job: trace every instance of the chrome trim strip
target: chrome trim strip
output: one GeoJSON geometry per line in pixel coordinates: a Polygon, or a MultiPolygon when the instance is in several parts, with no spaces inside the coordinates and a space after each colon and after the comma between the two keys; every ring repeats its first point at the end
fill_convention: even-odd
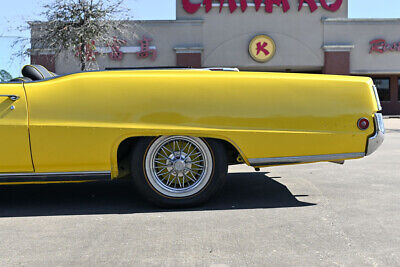
{"type": "Polygon", "coordinates": [[[375,127],[375,134],[371,137],[368,140],[366,155],[367,156],[371,155],[373,153],[380,147],[384,140],[385,130],[383,119],[383,117],[381,113],[376,113],[374,117],[375,127]]]}
{"type": "Polygon", "coordinates": [[[357,158],[361,158],[365,156],[365,153],[345,153],[343,154],[335,154],[319,155],[305,156],[285,157],[263,158],[259,158],[249,159],[251,166],[257,166],[278,165],[288,164],[303,163],[308,163],[324,161],[332,161],[348,159],[357,158]]]}
{"type": "Polygon", "coordinates": [[[65,172],[43,173],[0,173],[0,179],[15,178],[51,178],[61,177],[68,178],[82,178],[82,179],[90,177],[107,176],[111,176],[111,172],[109,171],[103,171],[99,172],[65,172]]]}
{"type": "Polygon", "coordinates": [[[377,89],[375,85],[373,85],[373,89],[377,104],[378,108],[378,111],[381,111],[382,109],[381,103],[379,97],[377,89]]]}

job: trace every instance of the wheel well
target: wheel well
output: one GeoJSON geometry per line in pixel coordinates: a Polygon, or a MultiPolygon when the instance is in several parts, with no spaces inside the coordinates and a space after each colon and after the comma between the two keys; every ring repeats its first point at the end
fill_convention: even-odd
{"type": "Polygon", "coordinates": [[[212,139],[221,143],[224,147],[227,155],[228,165],[233,165],[243,163],[239,161],[238,160],[240,154],[236,148],[229,142],[225,140],[221,139],[209,138],[205,138],[206,140],[208,139],[212,139]]]}
{"type": "MultiPolygon", "coordinates": [[[[117,161],[119,173],[119,177],[124,177],[130,175],[130,155],[132,150],[134,146],[140,138],[145,138],[143,137],[130,137],[121,142],[118,148],[117,153],[117,161]]],[[[221,139],[211,138],[205,138],[205,140],[212,139],[221,143],[224,147],[227,154],[228,164],[231,165],[243,163],[243,162],[237,159],[241,158],[240,154],[236,148],[229,142],[221,139]]]]}
{"type": "Polygon", "coordinates": [[[121,142],[118,148],[117,153],[117,161],[118,167],[119,177],[125,177],[129,175],[130,175],[130,155],[133,148],[136,143],[141,137],[130,137],[121,142]]]}

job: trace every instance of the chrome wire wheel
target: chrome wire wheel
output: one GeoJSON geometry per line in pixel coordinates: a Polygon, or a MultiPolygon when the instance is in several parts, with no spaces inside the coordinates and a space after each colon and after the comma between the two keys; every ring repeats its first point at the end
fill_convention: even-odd
{"type": "Polygon", "coordinates": [[[202,139],[193,137],[181,136],[168,136],[158,138],[149,148],[145,156],[145,170],[147,179],[156,191],[166,196],[176,198],[188,197],[194,195],[202,190],[208,183],[212,174],[213,166],[213,160],[211,152],[207,145],[202,139]]]}

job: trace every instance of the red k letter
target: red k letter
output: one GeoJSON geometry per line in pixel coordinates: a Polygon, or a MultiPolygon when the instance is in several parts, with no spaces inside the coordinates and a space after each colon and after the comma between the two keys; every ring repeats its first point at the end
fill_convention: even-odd
{"type": "Polygon", "coordinates": [[[332,4],[327,5],[326,0],[320,0],[321,6],[325,9],[330,11],[333,12],[337,11],[341,6],[343,2],[343,0],[336,0],[336,2],[332,4]]]}
{"type": "MultiPolygon", "coordinates": [[[[311,12],[313,12],[318,9],[316,2],[315,4],[315,0],[300,0],[299,2],[299,6],[298,11],[300,11],[302,9],[304,2],[307,2],[308,6],[309,5],[311,12]]],[[[322,4],[322,1],[321,2],[322,4]]]]}
{"type": "Polygon", "coordinates": [[[265,0],[265,6],[266,12],[271,13],[273,12],[273,4],[278,5],[276,6],[281,6],[282,3],[283,7],[283,11],[286,12],[290,9],[290,6],[287,0],[265,0]]]}
{"type": "Polygon", "coordinates": [[[183,7],[185,10],[187,12],[191,14],[192,14],[196,13],[199,9],[201,5],[201,3],[195,4],[191,3],[190,0],[182,0],[183,7]]]}

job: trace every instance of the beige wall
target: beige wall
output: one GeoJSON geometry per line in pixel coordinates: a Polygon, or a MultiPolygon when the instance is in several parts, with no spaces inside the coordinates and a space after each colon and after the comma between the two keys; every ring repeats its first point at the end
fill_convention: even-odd
{"type": "Polygon", "coordinates": [[[370,41],[377,39],[386,39],[389,43],[400,42],[400,19],[374,19],[370,20],[358,19],[350,19],[346,20],[338,19],[329,19],[324,22],[325,26],[324,35],[324,41],[326,45],[348,44],[355,45],[351,51],[350,56],[350,72],[354,74],[377,74],[382,73],[387,74],[396,73],[400,73],[400,52],[387,52],[383,54],[377,53],[369,53],[370,49],[370,41]]]}
{"type": "MultiPolygon", "coordinates": [[[[203,7],[196,14],[188,14],[178,0],[177,13],[177,19],[203,19],[203,42],[204,46],[203,65],[207,67],[214,66],[238,67],[248,69],[273,70],[285,70],[289,69],[294,71],[321,70],[323,65],[323,52],[321,48],[323,41],[323,25],[320,17],[347,17],[348,11],[348,4],[345,0],[340,10],[334,13],[320,8],[312,14],[306,4],[299,13],[298,8],[298,0],[290,0],[291,9],[286,13],[279,7],[275,7],[272,14],[266,13],[262,6],[257,13],[254,7],[249,7],[244,13],[238,8],[232,15],[228,7],[224,7],[220,14],[218,6],[214,7],[208,14],[203,7]],[[267,34],[273,38],[277,46],[276,54],[272,60],[266,63],[259,63],[252,60],[247,51],[250,40],[257,34],[267,34]]],[[[196,0],[191,0],[194,4],[196,0]]]]}
{"type": "MultiPolygon", "coordinates": [[[[322,45],[324,41],[322,17],[342,18],[347,17],[348,9],[347,0],[345,0],[340,10],[333,13],[320,7],[312,14],[306,4],[299,13],[298,8],[298,0],[289,0],[292,8],[285,14],[280,7],[275,7],[272,14],[266,13],[263,6],[256,12],[254,6],[250,6],[243,14],[239,7],[232,15],[226,5],[219,14],[219,6],[214,7],[208,14],[203,7],[195,14],[188,14],[183,8],[181,0],[177,0],[177,21],[150,21],[137,23],[134,31],[123,34],[122,39],[128,40],[128,45],[138,46],[138,39],[145,35],[154,39],[152,45],[157,46],[158,52],[157,60],[144,59],[140,60],[133,54],[126,54],[123,61],[112,61],[106,56],[98,56],[98,64],[101,69],[108,67],[176,66],[176,54],[174,48],[179,47],[203,47],[202,62],[203,67],[221,66],[232,67],[239,67],[243,69],[293,71],[320,71],[324,64],[322,45]],[[278,49],[273,59],[266,63],[257,63],[248,55],[248,46],[251,39],[258,34],[267,34],[275,40],[278,49]]],[[[57,61],[55,70],[59,73],[67,73],[79,70],[77,60],[70,53],[68,57],[62,56],[57,61]]],[[[193,4],[198,0],[192,0],[193,4]]]]}
{"type": "MultiPolygon", "coordinates": [[[[123,61],[118,61],[110,60],[107,55],[101,55],[97,56],[97,63],[100,69],[107,67],[113,68],[124,67],[147,67],[172,66],[176,66],[176,54],[174,48],[184,46],[192,47],[195,46],[202,46],[203,40],[203,21],[192,21],[183,20],[179,21],[155,21],[131,22],[127,28],[132,30],[117,34],[118,37],[128,41],[127,46],[140,47],[139,41],[145,36],[153,39],[151,46],[157,46],[157,58],[153,62],[150,58],[144,59],[138,59],[136,54],[130,53],[124,54],[123,61]]],[[[79,70],[79,65],[77,60],[71,52],[60,56],[56,62],[56,71],[60,74],[74,72],[79,70]]]]}

